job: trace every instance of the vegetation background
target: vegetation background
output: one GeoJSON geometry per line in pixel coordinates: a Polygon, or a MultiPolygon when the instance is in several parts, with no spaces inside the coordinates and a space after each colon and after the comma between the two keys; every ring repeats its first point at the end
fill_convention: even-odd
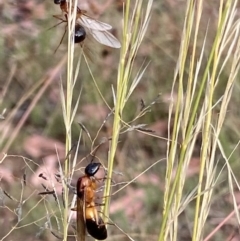
{"type": "MultiPolygon", "coordinates": [[[[227,49],[221,49],[221,58],[217,67],[211,62],[207,68],[219,25],[219,9],[224,10],[228,5],[235,10],[234,20],[230,25],[237,33],[240,2],[236,1],[198,1],[204,4],[196,44],[190,36],[187,52],[188,58],[182,72],[177,70],[182,66],[180,60],[185,17],[189,16],[187,10],[191,1],[164,0],[154,0],[152,6],[151,17],[144,39],[135,58],[131,78],[139,73],[142,66],[147,67],[139,83],[128,100],[124,110],[124,126],[121,130],[115,156],[112,193],[110,208],[110,219],[135,240],[164,240],[230,240],[235,241],[240,240],[239,229],[238,204],[240,200],[238,181],[240,168],[239,161],[239,95],[238,66],[234,70],[234,89],[232,84],[228,102],[224,98],[234,60],[233,55],[238,52],[238,45],[219,39],[227,49]],[[192,108],[183,100],[179,101],[179,87],[183,87],[188,91],[192,57],[195,53],[201,65],[195,79],[203,79],[206,70],[210,77],[215,69],[222,73],[218,77],[214,90],[211,111],[213,117],[211,122],[212,130],[207,143],[203,134],[205,126],[192,129],[191,138],[185,143],[186,134],[184,128],[190,122],[179,121],[178,135],[170,138],[174,133],[175,117],[179,116],[183,119],[184,111],[192,108]],[[175,194],[181,193],[181,199],[176,212],[166,209],[167,193],[174,189],[174,180],[180,180],[184,182],[175,194]],[[201,235],[198,237],[194,231],[194,219],[198,202],[207,210],[201,235]],[[222,107],[220,103],[227,103],[226,116],[219,136],[213,134],[222,107]],[[204,166],[204,180],[199,178],[202,169],[203,143],[208,144],[207,159],[214,167],[204,166]],[[168,222],[169,228],[177,220],[176,233],[161,236],[165,229],[163,219],[169,211],[168,222]],[[186,166],[180,170],[183,144],[189,145],[191,139],[193,143],[185,154],[186,166]],[[173,165],[169,168],[173,139],[176,144],[173,165]],[[206,207],[203,197],[210,189],[211,196],[206,207]],[[197,191],[201,184],[208,184],[208,177],[212,181],[207,188],[197,191]],[[180,73],[184,73],[181,84],[176,81],[180,77],[180,73]],[[214,146],[214,137],[218,143],[213,152],[210,147],[214,146]],[[181,103],[182,113],[178,113],[178,103],[181,103]],[[206,238],[211,232],[215,232],[211,239],[206,238]],[[230,60],[224,65],[224,59],[230,60]]],[[[53,28],[59,21],[52,15],[61,14],[59,6],[54,4],[52,0],[36,0],[6,1],[0,0],[0,50],[1,113],[3,118],[0,122],[1,147],[0,172],[0,240],[58,240],[62,233],[60,209],[63,208],[62,197],[62,184],[55,177],[60,171],[66,157],[65,144],[66,140],[61,95],[61,83],[66,94],[67,62],[67,36],[55,52],[65,30],[65,23],[53,28]],[[54,188],[58,196],[57,200],[51,195],[40,195],[47,187],[50,191],[54,188]]],[[[82,58],[73,97],[74,104],[80,98],[72,129],[72,139],[75,144],[80,139],[80,144],[77,154],[77,165],[70,184],[74,185],[91,159],[88,154],[105,138],[111,137],[113,132],[113,120],[112,109],[114,105],[113,90],[117,87],[118,65],[120,57],[120,50],[108,48],[90,39],[84,48],[87,61],[82,58]]],[[[113,26],[113,33],[118,39],[122,39],[123,12],[123,0],[80,0],[79,7],[87,10],[90,15],[113,26]]],[[[116,226],[108,225],[109,237],[113,240],[130,240],[116,226]]],[[[96,158],[100,160],[107,166],[109,145],[106,141],[98,150],[96,158]]],[[[211,94],[207,85],[200,99],[200,106],[207,106],[206,97],[211,94]]],[[[200,107],[194,120],[197,127],[197,120],[207,116],[208,111],[203,112],[200,107]]],[[[75,59],[76,63],[83,50],[80,46],[75,46],[75,59]]],[[[69,240],[75,240],[74,229],[70,224],[69,232],[69,240]]],[[[195,88],[200,91],[202,82],[195,81],[195,88]]],[[[191,22],[198,21],[196,12],[191,22]]],[[[147,9],[147,1],[143,1],[143,9],[147,9]]],[[[131,12],[136,1],[131,1],[131,12]]],[[[177,203],[176,195],[172,203],[177,203]]]]}

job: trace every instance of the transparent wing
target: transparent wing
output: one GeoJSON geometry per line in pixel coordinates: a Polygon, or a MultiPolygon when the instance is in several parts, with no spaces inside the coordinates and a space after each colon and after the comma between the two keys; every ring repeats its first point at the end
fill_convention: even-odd
{"type": "Polygon", "coordinates": [[[92,29],[88,29],[88,31],[93,37],[96,40],[100,43],[107,46],[114,48],[120,48],[121,46],[121,45],[117,38],[114,37],[110,32],[106,31],[100,31],[92,29]]]}
{"type": "Polygon", "coordinates": [[[86,28],[91,29],[102,31],[106,31],[112,29],[112,26],[106,23],[102,22],[99,21],[87,16],[82,14],[77,20],[78,23],[84,27],[88,27],[86,28]]]}

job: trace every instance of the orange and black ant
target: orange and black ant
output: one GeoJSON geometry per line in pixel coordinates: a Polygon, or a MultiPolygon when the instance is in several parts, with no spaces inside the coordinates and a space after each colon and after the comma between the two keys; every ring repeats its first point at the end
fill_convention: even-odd
{"type": "MultiPolygon", "coordinates": [[[[83,42],[88,34],[90,34],[95,40],[104,45],[114,48],[120,48],[121,46],[120,42],[108,31],[112,29],[112,26],[108,24],[94,19],[87,15],[85,10],[82,10],[78,7],[77,6],[76,19],[75,29],[74,36],[74,41],[75,43],[79,43],[83,42]]],[[[63,22],[69,23],[68,22],[69,7],[69,3],[65,0],[54,0],[54,3],[60,5],[61,10],[65,17],[64,19],[62,15],[54,15],[54,17],[62,21],[59,24],[63,22]]],[[[62,40],[65,34],[65,32],[62,38],[62,40]]],[[[63,41],[61,40],[60,44],[63,41]]]]}
{"type": "Polygon", "coordinates": [[[96,182],[96,178],[94,176],[98,171],[101,165],[101,163],[92,162],[86,166],[85,171],[85,175],[78,179],[76,189],[77,187],[77,230],[78,236],[83,235],[84,223],[86,227],[89,234],[94,238],[99,240],[103,240],[107,238],[107,230],[105,225],[102,219],[99,215],[96,207],[95,200],[95,194],[97,186],[96,182]]]}

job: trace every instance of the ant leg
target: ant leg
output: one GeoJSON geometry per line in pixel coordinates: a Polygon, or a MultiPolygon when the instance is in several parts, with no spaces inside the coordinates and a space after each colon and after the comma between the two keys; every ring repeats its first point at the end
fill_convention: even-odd
{"type": "Polygon", "coordinates": [[[124,229],[122,229],[108,217],[103,214],[103,213],[104,212],[99,211],[97,212],[102,213],[102,215],[103,215],[108,219],[111,221],[109,222],[104,222],[99,224],[99,226],[105,225],[109,224],[107,225],[112,225],[116,227],[118,229],[128,238],[132,241],[134,241],[134,239],[125,232],[122,230],[124,229]]]}
{"type": "Polygon", "coordinates": [[[53,26],[48,29],[49,30],[55,27],[56,27],[66,21],[61,19],[61,22],[60,22],[53,26]]]}
{"type": "Polygon", "coordinates": [[[104,178],[95,178],[96,181],[104,181],[108,179],[111,179],[111,182],[114,184],[115,184],[115,181],[112,180],[112,178],[102,177],[104,178]]]}
{"type": "MultiPolygon", "coordinates": [[[[53,17],[59,20],[60,20],[62,21],[58,23],[52,27],[47,30],[49,30],[55,27],[56,27],[61,24],[65,22],[67,23],[67,19],[68,21],[66,14],[65,16],[66,20],[62,18],[64,17],[61,15],[53,15],[53,17]]],[[[67,27],[66,25],[64,33],[59,44],[55,50],[54,53],[54,55],[62,43],[64,37],[65,37],[67,27]]]]}
{"type": "Polygon", "coordinates": [[[97,197],[94,199],[101,199],[109,197],[112,197],[112,195],[106,195],[108,196],[103,196],[97,197]]]}
{"type": "MultiPolygon", "coordinates": [[[[53,17],[62,21],[67,22],[67,17],[66,20],[64,20],[62,15],[53,15],[53,17]]],[[[66,15],[65,16],[66,18],[66,15]]]]}
{"type": "Polygon", "coordinates": [[[106,204],[104,203],[95,203],[95,206],[104,206],[106,204]]]}
{"type": "Polygon", "coordinates": [[[54,55],[62,43],[63,40],[65,36],[67,30],[67,26],[66,25],[64,33],[59,44],[55,50],[54,53],[54,55]]]}
{"type": "Polygon", "coordinates": [[[76,206],[72,208],[71,207],[71,211],[77,211],[77,206],[76,206]]]}

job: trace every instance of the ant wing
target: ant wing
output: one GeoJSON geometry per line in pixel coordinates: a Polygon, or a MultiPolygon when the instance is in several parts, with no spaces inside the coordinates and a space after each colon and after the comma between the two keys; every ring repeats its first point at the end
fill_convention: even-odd
{"type": "Polygon", "coordinates": [[[88,29],[90,34],[92,35],[94,39],[98,41],[100,43],[107,46],[114,48],[120,48],[121,46],[121,45],[118,39],[113,36],[110,32],[106,31],[100,31],[92,29],[88,29]]]}
{"type": "Polygon", "coordinates": [[[84,14],[84,15],[82,14],[80,18],[77,19],[78,23],[84,27],[89,28],[87,29],[92,29],[102,31],[106,31],[112,29],[112,26],[106,23],[98,21],[84,14]]]}
{"type": "Polygon", "coordinates": [[[77,234],[78,240],[85,241],[85,235],[86,231],[85,224],[85,220],[84,205],[84,201],[78,197],[77,198],[77,234]]]}

